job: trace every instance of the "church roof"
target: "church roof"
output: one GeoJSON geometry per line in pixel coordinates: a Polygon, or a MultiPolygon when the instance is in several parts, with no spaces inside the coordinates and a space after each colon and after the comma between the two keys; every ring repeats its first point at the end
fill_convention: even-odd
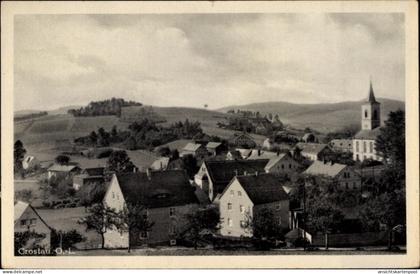
{"type": "Polygon", "coordinates": [[[370,103],[379,103],[376,100],[373,89],[372,84],[372,82],[370,82],[370,86],[369,93],[367,101],[370,103]]]}
{"type": "Polygon", "coordinates": [[[360,130],[354,137],[354,139],[362,139],[371,140],[375,140],[376,138],[380,133],[380,128],[382,127],[378,127],[372,130],[360,130]]]}

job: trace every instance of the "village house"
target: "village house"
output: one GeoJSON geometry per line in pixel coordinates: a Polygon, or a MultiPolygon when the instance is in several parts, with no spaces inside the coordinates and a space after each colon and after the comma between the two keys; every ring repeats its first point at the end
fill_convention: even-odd
{"type": "Polygon", "coordinates": [[[286,175],[290,177],[297,174],[301,164],[294,160],[292,156],[288,153],[271,152],[259,150],[253,150],[251,154],[248,158],[249,160],[254,159],[268,159],[269,161],[265,167],[265,173],[271,173],[278,176],[282,175],[286,175]]]}
{"type": "Polygon", "coordinates": [[[361,130],[354,136],[353,141],[353,160],[358,161],[362,161],[367,159],[371,159],[379,161],[382,161],[382,157],[377,153],[375,146],[376,139],[380,132],[381,125],[380,110],[380,103],[376,100],[371,82],[370,84],[369,95],[365,103],[361,107],[361,130]]]}
{"type": "Polygon", "coordinates": [[[22,168],[25,170],[30,170],[36,168],[40,166],[40,162],[35,156],[27,155],[22,162],[22,168]]]}
{"type": "Polygon", "coordinates": [[[312,133],[305,133],[303,137],[302,136],[302,141],[305,143],[317,143],[318,141],[317,137],[312,133]]]}
{"type": "MultiPolygon", "coordinates": [[[[16,233],[29,231],[46,236],[40,240],[35,244],[39,247],[46,250],[50,249],[51,245],[51,234],[52,230],[50,226],[45,223],[45,222],[33,207],[29,204],[21,201],[17,201],[14,205],[14,232],[16,233]]],[[[35,238],[27,242],[27,248],[31,248],[34,244],[35,238]]]]}
{"type": "Polygon", "coordinates": [[[103,167],[98,167],[94,168],[88,168],[84,169],[81,173],[74,176],[73,177],[73,188],[77,191],[84,185],[90,183],[104,183],[105,179],[104,177],[105,175],[105,168],[103,167]]]}
{"type": "Polygon", "coordinates": [[[186,214],[194,212],[198,207],[198,200],[194,193],[194,189],[189,182],[187,174],[182,170],[153,171],[147,168],[147,172],[128,173],[113,175],[104,197],[103,202],[110,207],[115,209],[120,212],[127,203],[139,203],[145,207],[145,216],[154,224],[150,231],[146,232],[134,233],[130,235],[126,232],[121,232],[116,229],[107,231],[105,235],[105,246],[109,248],[122,248],[128,247],[128,242],[132,246],[139,246],[145,244],[176,244],[176,239],[178,234],[183,232],[187,224],[185,218],[186,214]]]}
{"type": "Polygon", "coordinates": [[[222,143],[218,142],[208,142],[206,146],[206,148],[210,155],[215,156],[220,154],[223,150],[222,143]]]}
{"type": "Polygon", "coordinates": [[[183,157],[187,155],[191,155],[195,157],[197,160],[201,160],[207,157],[208,156],[208,152],[206,148],[206,147],[201,144],[195,143],[188,143],[182,150],[180,154],[180,157],[183,157]]]}
{"type": "Polygon", "coordinates": [[[78,174],[81,170],[81,168],[75,165],[65,165],[53,164],[52,166],[48,168],[48,179],[50,179],[54,177],[63,177],[72,176],[78,174]]]}
{"type": "Polygon", "coordinates": [[[151,164],[150,168],[153,170],[166,170],[168,167],[169,161],[170,163],[170,158],[168,157],[160,157],[151,164]]]}
{"type": "Polygon", "coordinates": [[[269,209],[274,213],[275,219],[283,229],[289,229],[289,199],[283,188],[281,183],[278,178],[271,174],[261,174],[257,173],[250,175],[235,176],[228,185],[220,196],[219,203],[220,216],[223,221],[220,231],[221,235],[235,237],[252,237],[252,231],[247,226],[247,220],[257,215],[261,209],[269,209]]]}
{"type": "Polygon", "coordinates": [[[240,152],[238,150],[234,149],[230,149],[227,153],[226,156],[226,160],[236,160],[243,159],[240,152]]]}
{"type": "Polygon", "coordinates": [[[325,144],[311,143],[307,143],[299,142],[294,146],[299,148],[301,152],[300,153],[302,156],[312,161],[321,160],[322,160],[332,152],[332,150],[325,144]]]}
{"type": "Polygon", "coordinates": [[[332,161],[316,161],[302,173],[305,174],[319,176],[332,180],[337,183],[340,189],[351,190],[359,190],[361,187],[361,179],[358,173],[356,173],[353,167],[346,165],[330,162],[332,161]]]}
{"type": "Polygon", "coordinates": [[[345,152],[352,153],[353,145],[353,140],[349,139],[334,139],[329,142],[329,146],[331,147],[333,151],[338,152],[345,152]]]}
{"type": "Polygon", "coordinates": [[[235,147],[243,148],[247,149],[251,148],[255,148],[257,145],[255,141],[249,134],[245,133],[242,133],[238,134],[234,134],[234,136],[229,140],[229,144],[235,147]]]}
{"type": "Polygon", "coordinates": [[[255,172],[264,173],[264,169],[268,162],[267,158],[257,160],[236,160],[204,161],[202,164],[198,172],[194,177],[195,184],[203,190],[209,197],[210,201],[214,201],[217,195],[222,193],[225,188],[233,178],[237,175],[255,174],[255,172]]]}
{"type": "Polygon", "coordinates": [[[262,147],[265,149],[269,150],[273,148],[274,147],[274,143],[272,139],[270,138],[266,138],[263,142],[262,147]]]}

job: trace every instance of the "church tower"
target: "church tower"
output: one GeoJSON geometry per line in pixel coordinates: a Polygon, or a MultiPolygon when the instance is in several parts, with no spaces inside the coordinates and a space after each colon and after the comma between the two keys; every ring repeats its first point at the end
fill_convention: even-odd
{"type": "Polygon", "coordinates": [[[372,130],[380,126],[380,103],[376,101],[372,85],[372,82],[370,82],[370,86],[369,93],[367,100],[362,106],[362,126],[361,130],[372,130]]]}

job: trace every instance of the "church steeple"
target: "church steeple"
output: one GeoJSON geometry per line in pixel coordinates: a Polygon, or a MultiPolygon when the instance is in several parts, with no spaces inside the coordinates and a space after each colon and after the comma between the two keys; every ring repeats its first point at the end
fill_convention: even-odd
{"type": "Polygon", "coordinates": [[[367,100],[362,106],[362,121],[361,119],[362,126],[362,130],[371,130],[376,128],[380,126],[380,103],[376,101],[372,85],[372,81],[370,81],[369,95],[368,96],[367,100]]]}
{"type": "Polygon", "coordinates": [[[374,93],[371,79],[370,82],[370,87],[369,91],[368,102],[373,103],[377,103],[374,93]]]}

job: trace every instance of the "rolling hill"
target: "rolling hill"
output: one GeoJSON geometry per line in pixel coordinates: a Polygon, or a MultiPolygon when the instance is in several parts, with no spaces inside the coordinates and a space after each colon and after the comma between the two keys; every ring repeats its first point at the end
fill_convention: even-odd
{"type": "MultiPolygon", "coordinates": [[[[264,115],[269,113],[278,114],[282,121],[293,126],[293,127],[300,128],[310,127],[320,131],[325,132],[337,130],[348,125],[358,125],[360,122],[360,108],[363,101],[354,101],[350,102],[345,102],[326,104],[296,104],[284,102],[272,102],[258,103],[243,105],[230,106],[219,109],[217,111],[226,112],[232,109],[238,109],[252,111],[258,111],[264,115]]],[[[390,111],[394,111],[398,109],[405,109],[405,103],[401,101],[381,98],[376,99],[381,103],[381,114],[382,120],[386,120],[387,116],[390,111]]]]}

